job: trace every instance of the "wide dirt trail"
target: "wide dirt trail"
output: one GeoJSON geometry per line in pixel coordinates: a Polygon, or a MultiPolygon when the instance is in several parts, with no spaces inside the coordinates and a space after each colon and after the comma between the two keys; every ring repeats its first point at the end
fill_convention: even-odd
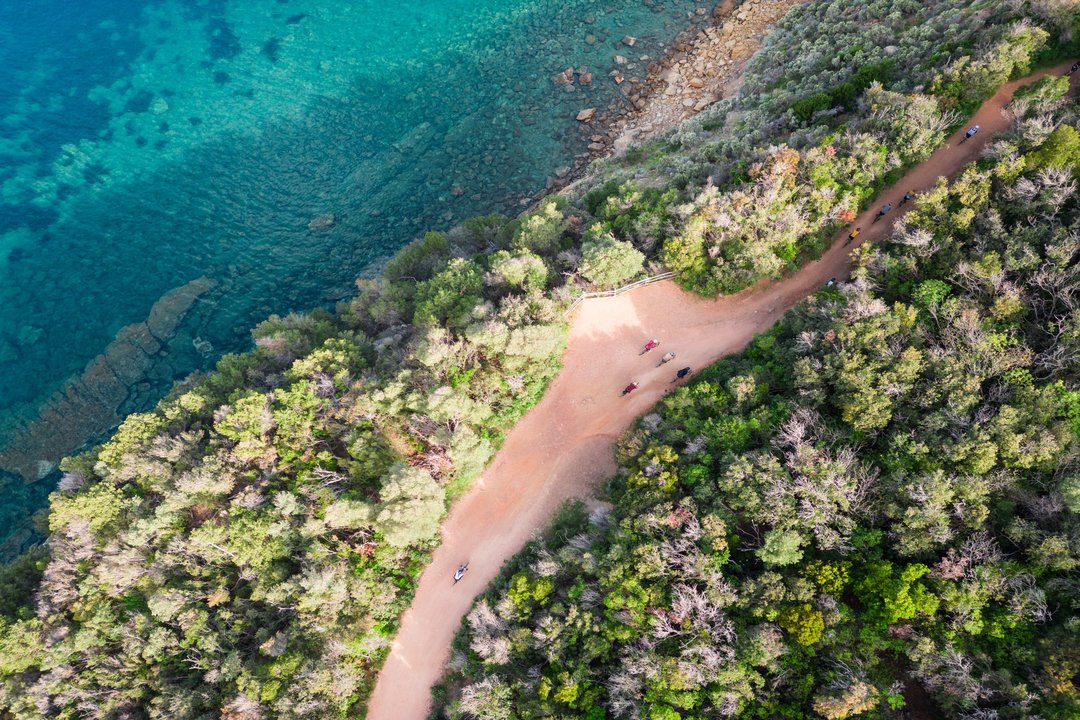
{"type": "Polygon", "coordinates": [[[536,531],[543,529],[565,499],[588,496],[616,470],[612,452],[616,439],[671,388],[675,370],[688,365],[697,370],[744,348],[755,335],[770,328],[782,314],[833,277],[847,278],[849,252],[860,243],[884,236],[902,213],[899,209],[873,225],[878,208],[889,201],[896,207],[906,191],[920,192],[932,186],[940,176],[950,177],[976,158],[993,135],[1006,129],[1011,121],[1002,110],[1017,87],[1050,73],[1063,73],[1071,62],[1003,86],[964,127],[979,123],[981,131],[961,146],[962,130],[889,189],[852,224],[864,228],[857,242],[844,246],[847,230],[842,231],[822,258],[781,281],[761,283],[737,295],[709,300],[686,293],[668,280],[615,297],[585,301],[574,317],[562,369],[539,403],[518,423],[482,477],[452,508],[442,527],[443,541],[420,580],[415,597],[379,677],[368,709],[367,720],[425,720],[430,704],[430,688],[439,679],[449,655],[451,641],[476,596],[483,591],[507,559],[516,554],[536,531]],[[461,582],[453,586],[452,577],[458,565],[468,560],[471,568],[461,582]],[[650,337],[661,338],[661,347],[644,356],[637,354],[650,337]],[[659,357],[668,350],[678,353],[675,361],[658,368],[659,357]],[[629,397],[619,396],[623,387],[635,380],[641,387],[629,397]]]}

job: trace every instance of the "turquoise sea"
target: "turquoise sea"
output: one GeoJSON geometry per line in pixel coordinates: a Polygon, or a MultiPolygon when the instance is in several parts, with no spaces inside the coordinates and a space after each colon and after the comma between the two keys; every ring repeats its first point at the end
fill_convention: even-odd
{"type": "Polygon", "coordinates": [[[212,365],[222,353],[250,347],[249,329],[267,315],[328,305],[351,294],[354,280],[424,230],[446,228],[465,217],[488,212],[517,213],[543,190],[546,180],[584,150],[592,133],[574,120],[580,109],[625,101],[610,76],[616,54],[625,56],[624,75],[639,78],[679,31],[706,17],[711,5],[677,0],[423,0],[403,4],[364,0],[79,0],[8,0],[0,4],[0,475],[0,554],[31,542],[27,519],[55,483],[55,449],[92,426],[98,437],[115,417],[151,406],[177,378],[212,365]],[[558,86],[551,76],[582,65],[595,76],[591,85],[558,86]],[[124,327],[139,323],[151,332],[134,345],[124,327]],[[76,416],[106,408],[94,423],[76,416]],[[632,48],[620,43],[626,34],[638,38],[632,48]],[[46,477],[27,486],[19,475],[46,477]]]}

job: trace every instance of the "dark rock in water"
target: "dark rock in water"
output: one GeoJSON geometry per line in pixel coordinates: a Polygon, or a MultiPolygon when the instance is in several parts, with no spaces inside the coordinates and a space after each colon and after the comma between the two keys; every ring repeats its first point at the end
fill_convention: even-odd
{"type": "Polygon", "coordinates": [[[220,20],[210,24],[207,28],[210,36],[209,56],[214,60],[230,60],[236,58],[242,50],[239,38],[233,31],[229,23],[220,20]]]}
{"type": "Polygon", "coordinates": [[[275,63],[278,61],[280,52],[281,42],[279,38],[273,37],[268,40],[263,46],[261,50],[262,54],[271,62],[275,63]]]}
{"type": "Polygon", "coordinates": [[[316,232],[328,229],[332,227],[336,224],[336,217],[332,212],[314,217],[308,224],[309,231],[316,232]]]}
{"type": "Polygon", "coordinates": [[[124,108],[125,113],[130,113],[135,114],[147,112],[150,108],[155,95],[144,89],[139,91],[129,99],[124,108]]]}

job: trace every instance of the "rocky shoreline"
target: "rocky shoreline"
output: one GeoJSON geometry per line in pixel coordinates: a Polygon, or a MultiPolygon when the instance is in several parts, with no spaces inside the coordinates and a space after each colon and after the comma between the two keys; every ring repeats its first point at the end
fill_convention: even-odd
{"type": "MultiPolygon", "coordinates": [[[[633,58],[634,37],[623,37],[620,51],[614,54],[606,80],[619,84],[624,98],[604,108],[583,108],[577,117],[582,133],[589,141],[587,150],[576,157],[573,165],[560,168],[546,182],[546,192],[558,192],[584,176],[593,159],[622,154],[632,142],[640,142],[669,129],[737,91],[746,62],[759,48],[768,29],[803,0],[721,0],[703,26],[696,24],[679,34],[663,58],[652,63],[647,56],[633,58]],[[644,80],[631,75],[643,65],[646,72],[644,80]]],[[[590,83],[598,81],[586,68],[571,69],[553,77],[555,84],[590,83]]]]}

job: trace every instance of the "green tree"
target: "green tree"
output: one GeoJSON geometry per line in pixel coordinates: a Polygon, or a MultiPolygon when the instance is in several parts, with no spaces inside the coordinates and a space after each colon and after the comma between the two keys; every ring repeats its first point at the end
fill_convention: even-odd
{"type": "Polygon", "coordinates": [[[415,298],[416,306],[413,323],[439,325],[448,324],[453,326],[464,324],[481,297],[483,287],[482,274],[475,262],[462,258],[452,258],[446,268],[428,280],[417,285],[415,298]]]}
{"type": "Polygon", "coordinates": [[[1057,127],[1040,147],[1026,155],[1028,167],[1033,170],[1038,170],[1046,168],[1066,168],[1076,171],[1080,170],[1080,132],[1070,125],[1062,124],[1057,127]]]}
{"type": "Polygon", "coordinates": [[[856,594],[866,607],[868,617],[884,626],[892,625],[903,619],[911,619],[920,615],[931,616],[937,612],[939,601],[919,579],[931,571],[927,566],[920,564],[910,564],[898,570],[891,562],[883,561],[868,565],[854,585],[856,594]]]}
{"type": "Polygon", "coordinates": [[[373,526],[392,546],[402,547],[429,540],[434,537],[438,529],[438,524],[445,510],[445,492],[426,471],[399,463],[392,466],[380,490],[380,500],[373,526]]]}
{"type": "Polygon", "coordinates": [[[786,609],[779,615],[779,621],[782,628],[792,635],[793,639],[799,644],[805,646],[814,645],[820,641],[824,628],[824,620],[821,612],[806,603],[786,609]]]}
{"type": "Polygon", "coordinates": [[[582,245],[582,261],[579,269],[583,276],[592,283],[602,286],[615,286],[639,274],[644,268],[644,255],[629,243],[617,240],[609,234],[604,234],[597,238],[586,242],[582,245]]]}
{"type": "Polygon", "coordinates": [[[791,565],[799,562],[803,556],[802,546],[804,541],[799,533],[792,531],[782,531],[774,529],[766,535],[763,547],[758,550],[757,554],[766,565],[777,566],[791,565]]]}
{"type": "Polygon", "coordinates": [[[546,199],[539,209],[522,220],[513,240],[512,244],[515,249],[528,251],[542,255],[552,255],[560,249],[563,235],[567,225],[565,217],[554,200],[546,199]]]}
{"type": "Polygon", "coordinates": [[[548,276],[548,270],[541,258],[529,251],[521,251],[513,255],[506,251],[500,250],[493,255],[490,262],[492,271],[500,281],[514,288],[528,290],[542,290],[545,286],[548,276]]]}

